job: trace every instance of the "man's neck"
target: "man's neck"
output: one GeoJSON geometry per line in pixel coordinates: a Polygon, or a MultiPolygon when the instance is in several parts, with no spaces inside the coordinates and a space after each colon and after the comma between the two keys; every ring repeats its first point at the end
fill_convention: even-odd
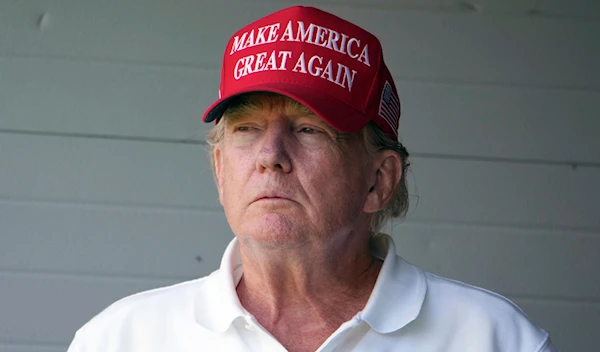
{"type": "Polygon", "coordinates": [[[256,249],[250,250],[241,246],[244,274],[237,288],[238,296],[242,304],[259,322],[265,328],[289,350],[293,345],[300,348],[293,350],[301,350],[299,342],[307,344],[307,350],[314,350],[342,324],[350,319],[364,308],[370,296],[382,265],[381,261],[372,257],[368,249],[368,241],[358,247],[349,242],[347,246],[336,246],[336,254],[324,246],[315,248],[277,249],[269,249],[267,254],[257,253],[256,249]]]}

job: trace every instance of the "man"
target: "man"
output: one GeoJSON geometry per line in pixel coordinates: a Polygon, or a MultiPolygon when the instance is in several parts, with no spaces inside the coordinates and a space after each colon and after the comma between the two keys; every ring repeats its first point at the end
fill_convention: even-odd
{"type": "Polygon", "coordinates": [[[69,351],[315,351],[435,351],[454,352],[521,351],[526,352],[555,351],[546,332],[533,326],[520,309],[507,299],[487,291],[429,274],[397,257],[391,237],[377,233],[389,218],[402,215],[408,206],[405,176],[409,156],[397,138],[400,104],[394,82],[384,62],[379,41],[365,30],[323,11],[307,7],[291,7],[258,20],[233,35],[225,51],[219,98],[205,113],[204,121],[217,121],[209,136],[212,163],[220,200],[235,238],[226,249],[220,269],[204,278],[131,296],[112,305],[78,331],[69,351]]]}

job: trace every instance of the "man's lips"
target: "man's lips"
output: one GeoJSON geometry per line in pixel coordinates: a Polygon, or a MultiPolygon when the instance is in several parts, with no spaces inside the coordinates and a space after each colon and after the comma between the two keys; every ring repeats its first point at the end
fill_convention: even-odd
{"type": "Polygon", "coordinates": [[[292,198],[286,195],[280,194],[267,194],[265,195],[260,195],[254,198],[253,202],[251,203],[262,201],[276,201],[280,200],[282,201],[287,200],[291,201],[293,199],[292,198]]]}
{"type": "Polygon", "coordinates": [[[264,197],[260,197],[255,200],[256,203],[256,201],[267,200],[290,200],[290,199],[286,197],[270,196],[266,196],[264,197]]]}

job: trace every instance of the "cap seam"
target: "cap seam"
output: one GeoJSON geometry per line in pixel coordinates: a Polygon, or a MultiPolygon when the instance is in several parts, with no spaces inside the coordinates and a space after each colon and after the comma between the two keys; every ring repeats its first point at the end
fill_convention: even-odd
{"type": "MultiPolygon", "coordinates": [[[[374,78],[372,81],[371,86],[368,92],[368,97],[365,102],[366,105],[371,100],[372,96],[376,83],[380,77],[380,73],[383,60],[383,51],[380,45],[379,55],[379,59],[377,63],[377,68],[375,72],[374,78]]],[[[364,106],[363,110],[367,111],[367,106],[364,106]]]]}

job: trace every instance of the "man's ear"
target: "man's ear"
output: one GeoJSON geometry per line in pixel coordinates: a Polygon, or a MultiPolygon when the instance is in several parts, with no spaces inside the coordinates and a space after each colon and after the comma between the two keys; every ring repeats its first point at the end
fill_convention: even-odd
{"type": "Polygon", "coordinates": [[[367,197],[363,206],[363,210],[367,213],[374,213],[384,208],[393,196],[397,188],[402,176],[402,160],[399,154],[391,150],[382,150],[373,156],[372,160],[371,169],[374,174],[372,175],[367,197]]]}
{"type": "Polygon", "coordinates": [[[218,190],[219,200],[222,206],[222,198],[223,200],[222,192],[223,176],[222,178],[223,169],[222,152],[219,148],[215,147],[211,150],[214,164],[215,177],[217,189],[218,190]]]}

